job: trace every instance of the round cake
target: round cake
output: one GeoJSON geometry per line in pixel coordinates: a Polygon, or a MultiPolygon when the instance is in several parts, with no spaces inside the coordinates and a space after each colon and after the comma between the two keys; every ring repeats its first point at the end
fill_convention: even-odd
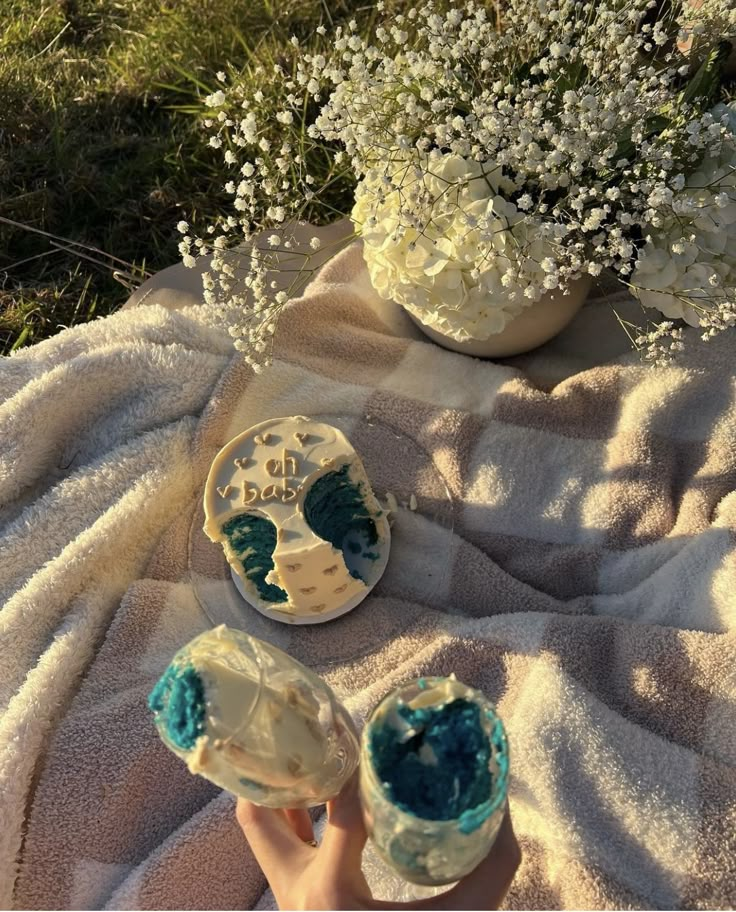
{"type": "Polygon", "coordinates": [[[332,426],[302,416],[267,420],[236,436],[219,452],[212,465],[205,488],[205,532],[212,541],[222,543],[236,585],[247,601],[263,614],[288,623],[312,623],[330,620],[356,607],[380,578],[387,563],[390,545],[390,530],[387,516],[374,495],[360,459],[342,431],[332,426]]]}

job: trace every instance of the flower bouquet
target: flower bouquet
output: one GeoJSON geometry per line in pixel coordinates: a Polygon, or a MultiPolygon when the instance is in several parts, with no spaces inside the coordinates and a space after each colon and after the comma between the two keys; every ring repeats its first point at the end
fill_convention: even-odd
{"type": "Polygon", "coordinates": [[[282,308],[307,284],[319,238],[314,237],[285,289],[270,278],[279,257],[295,249],[294,231],[306,222],[324,223],[349,214],[354,230],[339,246],[361,237],[366,265],[377,294],[402,306],[418,323],[453,348],[502,339],[520,320],[557,329],[574,314],[590,284],[606,269],[660,320],[622,326],[647,360],[662,363],[683,347],[682,322],[699,328],[706,339],[736,323],[736,108],[729,96],[736,13],[728,0],[658,3],[653,0],[503,0],[487,6],[472,2],[449,8],[430,2],[391,17],[365,36],[355,21],[329,31],[321,25],[307,46],[292,38],[293,55],[258,73],[262,89],[250,94],[236,72],[217,74],[222,86],[206,98],[211,145],[223,150],[233,211],[196,238],[183,221],[180,249],[188,266],[201,254],[211,260],[203,279],[206,301],[220,308],[237,346],[256,370],[268,363],[282,308]]]}

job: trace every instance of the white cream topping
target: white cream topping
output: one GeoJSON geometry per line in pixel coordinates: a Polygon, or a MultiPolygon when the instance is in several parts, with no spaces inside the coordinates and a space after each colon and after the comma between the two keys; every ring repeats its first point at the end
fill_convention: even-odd
{"type": "MultiPolygon", "coordinates": [[[[443,678],[440,682],[430,684],[406,703],[411,709],[430,708],[437,709],[460,698],[467,698],[471,691],[466,685],[458,680],[453,672],[449,677],[443,678]]],[[[405,742],[419,733],[399,712],[400,705],[392,702],[378,710],[371,724],[385,724],[399,732],[399,740],[405,742]]],[[[420,752],[419,757],[422,762],[429,765],[437,765],[437,760],[430,748],[424,755],[420,752]]]]}
{"type": "Polygon", "coordinates": [[[422,690],[406,704],[412,709],[431,708],[439,708],[460,698],[467,698],[471,691],[469,687],[458,680],[453,672],[438,683],[433,683],[422,690]]]}
{"type": "Polygon", "coordinates": [[[372,492],[360,458],[340,430],[302,416],[266,421],[247,430],[229,442],[216,456],[207,479],[204,502],[206,519],[204,530],[211,540],[222,543],[229,563],[242,581],[249,600],[273,616],[327,615],[352,601],[356,604],[380,578],[387,562],[390,540],[389,523],[372,492]],[[305,521],[303,510],[308,489],[321,476],[341,468],[348,463],[350,479],[361,485],[365,504],[375,523],[379,540],[372,548],[380,558],[367,568],[367,583],[350,575],[342,552],[314,534],[305,521]],[[265,580],[283,589],[288,595],[288,602],[272,603],[264,600],[248,577],[221,528],[229,518],[249,511],[268,517],[276,526],[277,542],[273,557],[274,567],[265,580]]]}

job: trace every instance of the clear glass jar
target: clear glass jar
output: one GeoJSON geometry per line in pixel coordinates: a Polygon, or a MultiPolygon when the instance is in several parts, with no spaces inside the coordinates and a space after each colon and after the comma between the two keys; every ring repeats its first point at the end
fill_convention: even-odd
{"type": "Polygon", "coordinates": [[[504,727],[493,706],[482,693],[452,678],[433,677],[417,679],[393,691],[374,710],[363,731],[361,748],[360,791],[364,817],[369,834],[382,858],[407,880],[417,884],[438,885],[453,883],[472,871],[488,853],[498,833],[506,808],[508,768],[508,747],[504,727]],[[397,727],[398,711],[401,707],[438,709],[458,699],[462,699],[475,704],[479,710],[479,721],[489,745],[488,770],[490,777],[487,795],[481,803],[452,819],[433,819],[418,816],[398,806],[391,797],[389,783],[383,782],[378,774],[372,744],[373,735],[381,728],[402,742],[416,736],[416,729],[402,731],[397,727]]]}
{"type": "Polygon", "coordinates": [[[351,717],[322,679],[278,648],[241,632],[222,625],[195,638],[177,653],[148,700],[160,735],[168,747],[186,762],[191,772],[201,774],[219,786],[259,804],[271,807],[312,807],[336,796],[359,763],[359,740],[351,717]]]}

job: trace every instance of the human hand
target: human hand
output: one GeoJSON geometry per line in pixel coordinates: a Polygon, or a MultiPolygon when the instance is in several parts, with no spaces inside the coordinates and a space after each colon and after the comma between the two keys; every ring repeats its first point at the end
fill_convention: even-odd
{"type": "Polygon", "coordinates": [[[498,908],[510,886],[521,860],[521,852],[514,834],[508,809],[496,840],[488,856],[469,874],[451,889],[438,896],[403,904],[375,901],[361,870],[361,856],[367,838],[358,797],[358,781],[355,775],[336,799],[327,804],[328,820],[321,844],[316,846],[311,818],[306,810],[275,810],[255,805],[241,798],[237,802],[236,816],[255,857],[265,874],[281,909],[304,910],[351,910],[392,908],[413,909],[491,910],[498,908]]]}

